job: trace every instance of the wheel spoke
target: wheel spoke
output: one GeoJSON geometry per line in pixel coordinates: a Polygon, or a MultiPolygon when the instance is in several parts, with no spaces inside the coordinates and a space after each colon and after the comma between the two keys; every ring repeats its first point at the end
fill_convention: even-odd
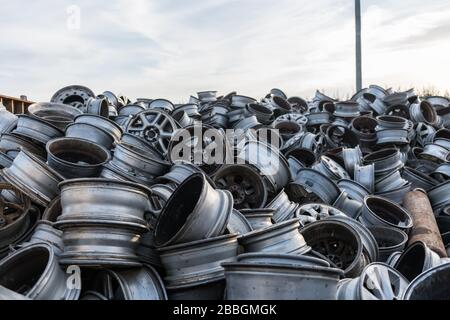
{"type": "Polygon", "coordinates": [[[246,195],[248,196],[255,195],[256,193],[254,188],[250,186],[250,187],[244,189],[246,195]]]}
{"type": "Polygon", "coordinates": [[[159,112],[151,122],[149,122],[149,125],[152,126],[156,125],[160,120],[162,116],[161,112],[160,114],[159,112]]]}
{"type": "Polygon", "coordinates": [[[158,127],[162,129],[164,129],[164,128],[169,122],[169,118],[165,117],[160,118],[162,119],[161,124],[160,122],[158,127]]]}
{"type": "Polygon", "coordinates": [[[173,134],[172,132],[162,131],[160,133],[160,137],[166,139],[171,139],[173,134]]]}
{"type": "Polygon", "coordinates": [[[216,181],[215,182],[217,186],[221,189],[227,189],[228,185],[227,180],[226,182],[226,177],[221,177],[220,179],[216,179],[216,181]]]}
{"type": "Polygon", "coordinates": [[[150,123],[148,119],[146,114],[140,114],[139,119],[140,119],[142,123],[142,127],[144,128],[150,125],[150,123]]]}
{"type": "Polygon", "coordinates": [[[168,150],[163,141],[164,140],[159,139],[158,142],[159,145],[164,155],[165,154],[166,154],[168,150]]]}

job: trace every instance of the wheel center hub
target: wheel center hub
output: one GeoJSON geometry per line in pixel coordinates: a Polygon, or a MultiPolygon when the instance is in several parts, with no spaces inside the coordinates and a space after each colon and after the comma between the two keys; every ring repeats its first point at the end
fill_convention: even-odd
{"type": "Polygon", "coordinates": [[[229,190],[232,194],[234,199],[237,204],[242,204],[245,199],[245,192],[244,192],[242,187],[238,185],[233,185],[229,187],[229,190]]]}
{"type": "Polygon", "coordinates": [[[157,140],[158,140],[159,136],[159,130],[156,128],[152,127],[152,128],[147,129],[144,134],[144,135],[147,141],[148,140],[153,142],[157,140]]]}

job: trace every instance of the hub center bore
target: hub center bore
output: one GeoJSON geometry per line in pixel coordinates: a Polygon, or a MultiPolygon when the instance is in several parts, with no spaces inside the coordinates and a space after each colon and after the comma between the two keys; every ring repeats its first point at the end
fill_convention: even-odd
{"type": "Polygon", "coordinates": [[[148,140],[154,142],[158,139],[160,134],[159,135],[159,130],[156,128],[150,128],[146,130],[144,134],[147,141],[148,140]]]}

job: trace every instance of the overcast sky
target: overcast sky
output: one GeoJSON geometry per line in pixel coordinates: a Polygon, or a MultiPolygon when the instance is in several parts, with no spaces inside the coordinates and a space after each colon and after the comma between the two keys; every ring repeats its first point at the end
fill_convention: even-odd
{"type": "MultiPolygon", "coordinates": [[[[354,0],[348,0],[197,0],[102,0],[98,1],[0,0],[0,93],[17,96],[23,94],[36,101],[48,101],[55,91],[64,86],[74,84],[86,85],[98,93],[108,89],[131,97],[168,98],[176,102],[186,101],[190,94],[205,90],[217,90],[222,93],[236,90],[241,94],[262,97],[273,87],[279,87],[289,95],[312,96],[316,88],[324,90],[331,95],[344,96],[354,91],[354,0]],[[76,29],[76,11],[71,10],[71,4],[80,8],[80,26],[76,29]]],[[[444,91],[450,88],[450,0],[363,0],[363,79],[366,86],[372,83],[403,88],[433,86],[444,91]]]]}

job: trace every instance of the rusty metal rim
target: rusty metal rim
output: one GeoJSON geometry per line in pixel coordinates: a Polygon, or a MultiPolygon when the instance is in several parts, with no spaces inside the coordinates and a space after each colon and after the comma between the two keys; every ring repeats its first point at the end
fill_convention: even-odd
{"type": "Polygon", "coordinates": [[[351,147],[349,148],[354,148],[359,144],[359,140],[356,134],[348,128],[348,124],[343,124],[337,123],[333,124],[327,129],[325,137],[327,142],[332,148],[336,148],[342,146],[351,147]],[[342,139],[338,141],[334,139],[342,139]],[[342,132],[336,132],[338,131],[344,131],[342,132]]]}
{"type": "Polygon", "coordinates": [[[410,105],[410,113],[412,120],[416,121],[417,122],[422,122],[428,124],[435,124],[437,120],[437,115],[436,111],[428,101],[424,100],[424,101],[410,105]]]}

